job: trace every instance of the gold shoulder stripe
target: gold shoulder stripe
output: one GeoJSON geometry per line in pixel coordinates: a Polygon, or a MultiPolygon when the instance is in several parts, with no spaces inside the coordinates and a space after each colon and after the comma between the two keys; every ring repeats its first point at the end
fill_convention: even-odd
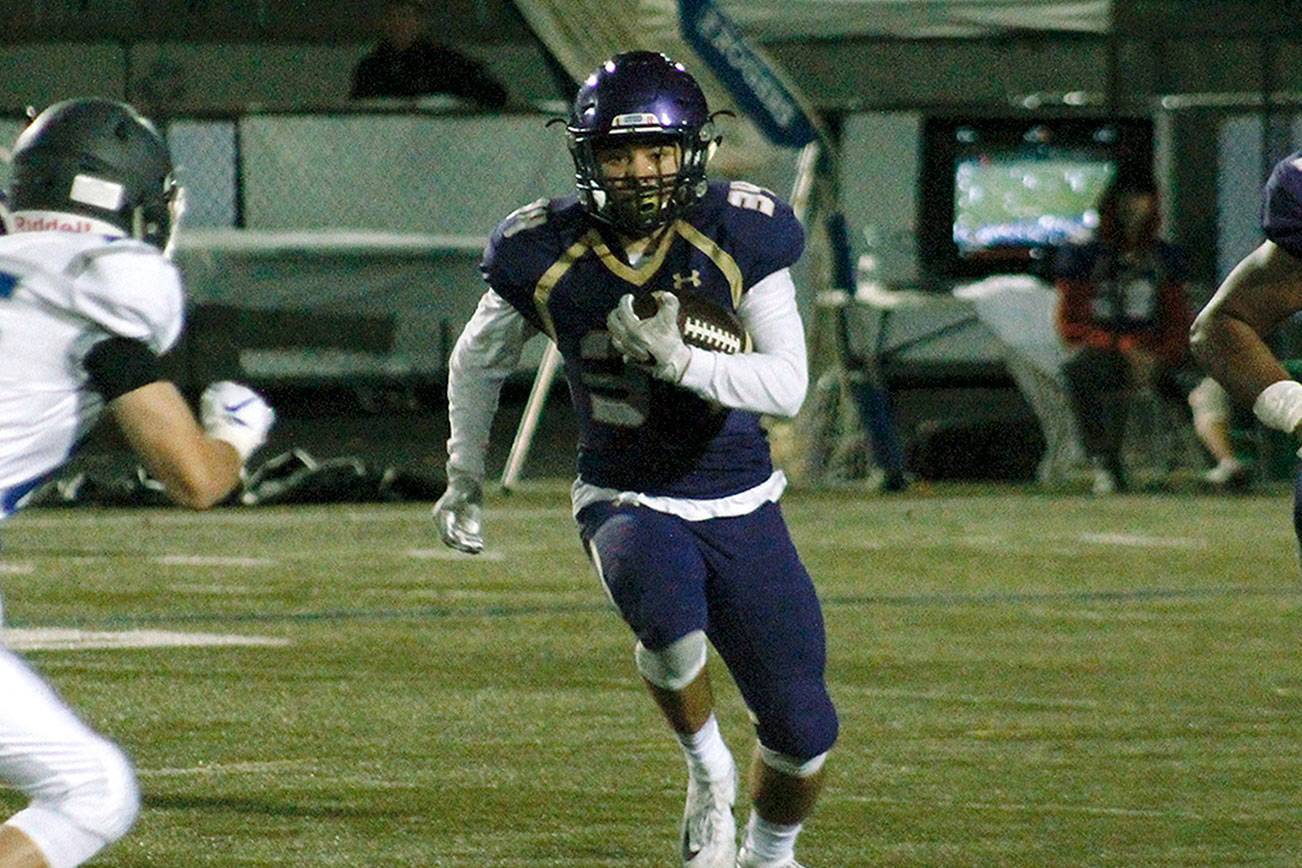
{"type": "Polygon", "coordinates": [[[743,286],[743,280],[740,268],[732,256],[720,248],[716,242],[685,221],[679,219],[674,226],[680,235],[708,257],[720,270],[728,281],[734,309],[740,304],[743,286]]]}
{"type": "Polygon", "coordinates": [[[544,330],[555,343],[557,338],[554,325],[547,304],[551,293],[557,283],[576,261],[584,255],[589,249],[593,249],[593,241],[601,241],[595,231],[590,230],[573,244],[544,273],[535,285],[533,300],[543,324],[544,330]]]}
{"type": "Polygon", "coordinates": [[[677,226],[671,226],[657,244],[654,254],[635,267],[629,265],[618,255],[611,251],[599,234],[592,230],[589,234],[592,239],[592,249],[608,269],[619,278],[638,287],[645,285],[659,270],[677,234],[677,226]]]}

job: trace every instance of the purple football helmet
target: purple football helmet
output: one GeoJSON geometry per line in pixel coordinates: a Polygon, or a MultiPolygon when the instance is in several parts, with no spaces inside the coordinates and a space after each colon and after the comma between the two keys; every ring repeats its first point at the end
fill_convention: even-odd
{"type": "Polygon", "coordinates": [[[680,65],[659,52],[637,51],[613,56],[587,78],[578,91],[567,124],[569,150],[574,161],[579,199],[588,213],[626,233],[643,236],[669,223],[706,192],[705,168],[718,141],[705,98],[695,79],[680,65]],[[616,184],[603,179],[597,153],[602,148],[628,143],[651,143],[668,142],[680,147],[678,172],[640,181],[632,191],[627,179],[616,184]]]}

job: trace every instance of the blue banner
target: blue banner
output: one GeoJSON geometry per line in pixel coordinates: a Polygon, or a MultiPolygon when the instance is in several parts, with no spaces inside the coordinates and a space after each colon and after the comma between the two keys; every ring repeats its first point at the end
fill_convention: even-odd
{"type": "Polygon", "coordinates": [[[748,45],[736,24],[722,13],[710,0],[679,0],[681,33],[684,39],[702,59],[766,137],[777,146],[801,147],[815,139],[817,135],[814,125],[794,95],[764,58],[748,45]]]}

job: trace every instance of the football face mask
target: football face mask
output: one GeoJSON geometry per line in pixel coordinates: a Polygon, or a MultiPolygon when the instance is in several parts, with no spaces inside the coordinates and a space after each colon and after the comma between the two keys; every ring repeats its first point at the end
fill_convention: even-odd
{"type": "Polygon", "coordinates": [[[634,232],[648,232],[667,222],[677,186],[680,150],[675,140],[662,137],[595,145],[594,157],[600,172],[599,184],[606,197],[608,212],[617,228],[634,232]]]}

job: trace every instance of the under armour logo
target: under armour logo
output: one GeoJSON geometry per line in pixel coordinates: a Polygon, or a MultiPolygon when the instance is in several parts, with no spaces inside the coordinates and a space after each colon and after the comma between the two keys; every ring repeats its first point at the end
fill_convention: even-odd
{"type": "Polygon", "coordinates": [[[694,287],[701,287],[700,272],[694,268],[690,273],[685,275],[680,273],[673,275],[674,290],[681,290],[684,286],[689,284],[694,287]]]}

